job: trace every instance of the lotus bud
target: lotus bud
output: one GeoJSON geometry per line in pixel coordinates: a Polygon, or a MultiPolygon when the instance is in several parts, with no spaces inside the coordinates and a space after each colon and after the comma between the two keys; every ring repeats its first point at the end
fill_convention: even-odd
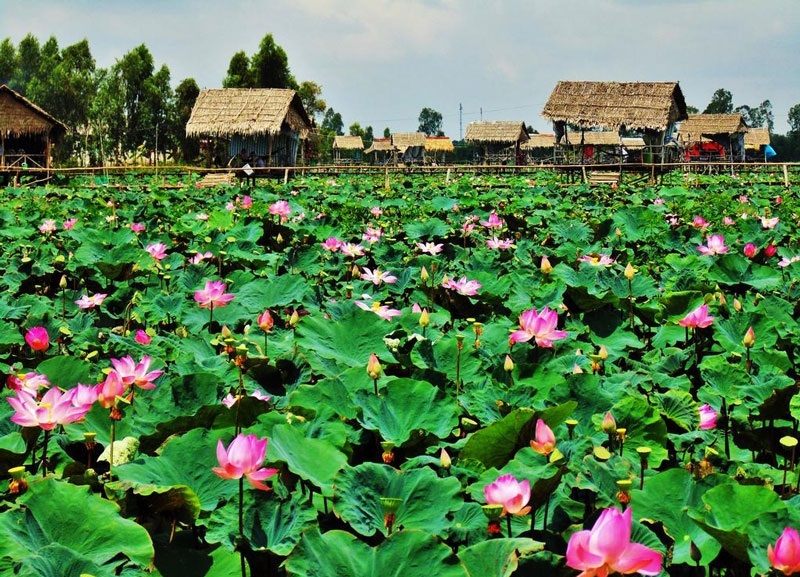
{"type": "Polygon", "coordinates": [[[742,308],[742,305],[740,301],[736,298],[734,298],[733,305],[734,310],[737,312],[741,312],[742,308]]]}
{"type": "Polygon", "coordinates": [[[752,325],[746,332],[742,342],[745,348],[752,348],[755,343],[755,335],[752,325]]]}
{"type": "Polygon", "coordinates": [[[549,259],[545,256],[543,256],[540,265],[540,269],[543,274],[548,275],[552,272],[553,268],[549,261],[549,259]]]}
{"type": "Polygon", "coordinates": [[[367,366],[367,373],[371,379],[375,379],[379,378],[382,372],[382,368],[378,358],[373,351],[370,356],[367,366]]]}
{"type": "Polygon", "coordinates": [[[264,312],[260,314],[257,318],[257,322],[260,328],[265,332],[269,333],[274,325],[274,321],[271,314],[269,310],[265,310],[264,312]]]}
{"type": "Polygon", "coordinates": [[[62,289],[66,289],[68,285],[67,282],[66,276],[64,275],[63,274],[59,282],[59,287],[62,289]]]}
{"type": "Polygon", "coordinates": [[[514,368],[514,364],[513,359],[509,356],[511,355],[506,355],[504,363],[504,370],[507,372],[512,372],[514,368]]]}
{"type": "Polygon", "coordinates": [[[624,275],[627,280],[632,281],[638,271],[638,270],[633,267],[630,263],[628,263],[624,271],[624,275]]]}
{"type": "Polygon", "coordinates": [[[598,353],[598,357],[602,360],[607,360],[608,356],[608,352],[605,346],[606,345],[601,345],[601,346],[598,353]]]}
{"type": "Polygon", "coordinates": [[[451,458],[445,449],[443,447],[440,454],[440,463],[442,467],[447,470],[451,467],[452,462],[451,458]]]}
{"type": "Polygon", "coordinates": [[[423,266],[420,272],[420,279],[421,279],[423,283],[427,283],[430,277],[428,272],[425,266],[423,266]]]}
{"type": "Polygon", "coordinates": [[[354,264],[351,269],[351,277],[355,279],[357,279],[361,278],[361,274],[360,270],[357,265],[354,264]]]}
{"type": "Polygon", "coordinates": [[[419,321],[419,325],[424,328],[428,326],[430,323],[430,317],[428,312],[427,309],[423,309],[420,315],[419,321]]]}
{"type": "Polygon", "coordinates": [[[581,374],[585,372],[583,370],[578,363],[574,363],[572,371],[572,374],[581,374]]]}
{"type": "Polygon", "coordinates": [[[289,320],[289,324],[292,328],[296,327],[299,322],[300,318],[298,313],[297,310],[293,310],[289,320]]]}
{"type": "Polygon", "coordinates": [[[604,433],[611,435],[616,433],[617,427],[616,421],[612,414],[608,411],[605,415],[602,421],[601,428],[604,433]]]}
{"type": "Polygon", "coordinates": [[[282,244],[283,242],[283,238],[281,233],[278,233],[277,238],[276,236],[276,241],[278,244],[282,244]]]}

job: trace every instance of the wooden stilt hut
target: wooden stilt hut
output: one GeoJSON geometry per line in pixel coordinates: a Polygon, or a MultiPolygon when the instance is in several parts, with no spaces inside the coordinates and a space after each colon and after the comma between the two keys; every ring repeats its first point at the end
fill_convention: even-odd
{"type": "Polygon", "coordinates": [[[719,160],[728,160],[732,162],[743,162],[745,158],[745,138],[748,128],[741,114],[737,113],[730,114],[699,114],[689,115],[688,119],[681,123],[677,135],[677,139],[681,144],[686,152],[686,161],[719,160]]]}
{"type": "Polygon", "coordinates": [[[51,148],[56,140],[65,134],[68,129],[63,123],[10,88],[4,84],[0,88],[0,172],[7,174],[26,170],[47,172],[51,167],[51,148]]]}
{"type": "Polygon", "coordinates": [[[521,149],[521,145],[529,140],[529,136],[526,130],[525,123],[521,121],[476,121],[468,124],[464,140],[476,146],[480,152],[480,156],[476,160],[485,164],[519,164],[524,161],[524,155],[521,149]]]}
{"type": "Polygon", "coordinates": [[[229,164],[236,163],[236,157],[244,155],[245,160],[256,169],[262,160],[265,166],[294,167],[299,153],[302,159],[302,145],[309,135],[311,122],[296,91],[289,89],[267,88],[263,89],[230,88],[226,89],[204,89],[199,93],[186,127],[187,137],[219,138],[228,140],[229,164]]]}
{"type": "Polygon", "coordinates": [[[436,164],[443,164],[447,162],[447,154],[452,154],[454,151],[454,145],[451,139],[446,136],[425,136],[425,147],[426,162],[436,164]]]}
{"type": "Polygon", "coordinates": [[[553,90],[542,112],[542,116],[552,122],[556,136],[556,147],[569,143],[581,142],[581,133],[599,128],[610,129],[618,133],[635,132],[644,138],[646,147],[643,153],[643,160],[648,163],[662,163],[673,160],[671,151],[676,150],[674,143],[674,133],[677,122],[688,118],[684,96],[677,82],[624,82],[559,81],[553,90]],[[575,127],[580,134],[568,134],[575,127]]]}
{"type": "Polygon", "coordinates": [[[766,162],[768,158],[767,150],[771,143],[769,127],[758,127],[756,128],[749,128],[744,137],[746,160],[751,161],[766,162]]]}
{"type": "Polygon", "coordinates": [[[550,164],[555,162],[554,155],[555,135],[552,133],[536,133],[530,135],[528,141],[521,144],[520,149],[526,155],[528,164],[550,164]]]}
{"type": "Polygon", "coordinates": [[[406,165],[421,164],[425,163],[425,153],[426,135],[422,132],[416,132],[414,133],[396,133],[391,135],[391,141],[394,148],[396,148],[398,161],[406,165]]]}
{"type": "Polygon", "coordinates": [[[373,164],[378,164],[382,165],[387,164],[394,163],[394,157],[396,150],[391,141],[391,138],[374,138],[369,148],[364,151],[365,155],[373,154],[373,164]]]}
{"type": "Polygon", "coordinates": [[[363,142],[361,136],[343,135],[336,135],[332,147],[335,164],[353,164],[361,162],[361,155],[364,150],[363,142]]]}

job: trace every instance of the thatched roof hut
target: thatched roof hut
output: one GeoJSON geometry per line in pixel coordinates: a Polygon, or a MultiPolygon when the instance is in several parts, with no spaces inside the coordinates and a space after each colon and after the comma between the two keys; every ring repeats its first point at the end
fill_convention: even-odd
{"type": "Polygon", "coordinates": [[[424,146],[426,151],[435,152],[440,152],[445,153],[454,151],[454,145],[451,139],[446,136],[426,136],[424,146]]]}
{"type": "Polygon", "coordinates": [[[552,133],[537,133],[529,135],[529,140],[521,144],[521,149],[527,151],[535,149],[542,149],[553,148],[555,144],[555,135],[552,133]]]}
{"type": "Polygon", "coordinates": [[[762,146],[770,145],[770,135],[768,127],[758,127],[756,128],[749,128],[744,137],[745,148],[757,150],[762,146]]]}
{"type": "Polygon", "coordinates": [[[542,112],[543,117],[552,121],[568,123],[586,129],[600,126],[618,130],[622,125],[631,130],[649,130],[664,133],[670,124],[687,119],[686,103],[678,82],[624,82],[559,81],[553,90],[542,112]]]}
{"type": "Polygon", "coordinates": [[[332,147],[333,149],[346,150],[363,150],[364,148],[363,142],[361,136],[343,135],[336,135],[332,147]]]}
{"type": "Polygon", "coordinates": [[[391,135],[391,141],[404,163],[411,164],[419,164],[424,162],[426,134],[422,132],[417,132],[413,133],[396,133],[391,135]]]}
{"type": "Polygon", "coordinates": [[[267,159],[269,164],[278,163],[287,166],[294,164],[299,141],[307,138],[312,124],[296,91],[289,89],[263,88],[229,88],[225,89],[203,89],[198,96],[186,127],[186,136],[191,137],[212,137],[230,139],[230,152],[232,156],[243,150],[267,159]]]}
{"type": "Polygon", "coordinates": [[[499,144],[508,146],[522,143],[528,141],[530,137],[527,133],[524,122],[518,121],[475,121],[468,124],[464,139],[466,142],[479,143],[499,144]]]}
{"type": "Polygon", "coordinates": [[[63,123],[6,85],[1,85],[0,90],[0,166],[5,167],[17,164],[37,164],[44,168],[50,168],[50,148],[52,141],[64,135],[68,129],[63,123]]]}
{"type": "Polygon", "coordinates": [[[688,143],[699,141],[702,137],[711,138],[720,135],[744,134],[749,130],[741,113],[733,113],[731,114],[697,114],[689,115],[688,119],[681,123],[678,132],[678,140],[682,143],[688,143]]]}
{"type": "Polygon", "coordinates": [[[374,161],[384,163],[388,161],[392,157],[396,150],[390,139],[392,138],[374,138],[369,148],[364,151],[365,155],[370,154],[374,154],[374,161]]]}

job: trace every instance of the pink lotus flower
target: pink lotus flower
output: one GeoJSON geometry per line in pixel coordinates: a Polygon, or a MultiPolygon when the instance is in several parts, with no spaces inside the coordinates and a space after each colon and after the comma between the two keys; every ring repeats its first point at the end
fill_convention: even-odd
{"type": "Polygon", "coordinates": [[[632,509],[628,508],[622,513],[614,507],[603,511],[591,530],[583,530],[573,534],[568,543],[566,555],[566,563],[569,567],[583,571],[577,577],[605,577],[611,573],[617,572],[623,574],[640,573],[644,575],[658,575],[661,571],[662,557],[660,553],[641,544],[631,542],[632,509]]]}
{"type": "Polygon", "coordinates": [[[536,452],[542,455],[546,456],[551,454],[555,448],[556,440],[552,430],[542,419],[538,419],[536,424],[534,440],[530,441],[531,448],[536,452]]]}
{"type": "Polygon", "coordinates": [[[378,242],[383,235],[382,229],[368,226],[365,233],[362,236],[362,240],[363,240],[371,244],[378,242]]]}
{"type": "Polygon", "coordinates": [[[208,251],[204,253],[198,251],[194,256],[189,259],[189,264],[200,264],[206,260],[210,260],[214,258],[213,252],[208,251]]]}
{"type": "Polygon", "coordinates": [[[458,281],[451,279],[447,279],[443,280],[442,287],[454,290],[459,294],[466,296],[473,296],[477,295],[482,286],[477,280],[469,280],[463,275],[458,281]]]}
{"type": "MultiPolygon", "coordinates": [[[[230,409],[243,397],[240,396],[235,396],[229,392],[221,401],[223,405],[230,409]]],[[[257,390],[248,396],[260,401],[267,402],[271,399],[271,396],[266,394],[259,390],[257,390]]]]}
{"type": "Polygon", "coordinates": [[[383,210],[378,206],[375,206],[370,209],[370,213],[375,217],[377,218],[381,216],[383,214],[383,210]]]}
{"type": "Polygon", "coordinates": [[[796,262],[800,261],[800,255],[796,255],[790,258],[784,257],[778,262],[778,266],[783,268],[788,266],[796,262]]]}
{"type": "Polygon", "coordinates": [[[616,260],[605,254],[593,253],[585,255],[578,259],[578,262],[585,262],[593,266],[611,266],[616,260]]]}
{"type": "Polygon", "coordinates": [[[795,528],[786,527],[778,538],[773,549],[772,543],[767,545],[767,556],[772,567],[781,572],[785,575],[789,576],[800,572],[800,536],[795,528]]]}
{"type": "Polygon", "coordinates": [[[194,300],[199,304],[200,308],[207,308],[211,309],[220,308],[226,306],[234,299],[234,295],[230,293],[225,293],[227,285],[221,281],[206,281],[205,288],[195,292],[194,296],[194,300]]]}
{"type": "Polygon", "coordinates": [[[150,334],[149,336],[145,330],[139,329],[136,333],[134,339],[137,343],[144,345],[150,345],[152,338],[151,340],[150,334]]]}
{"type": "Polygon", "coordinates": [[[658,197],[653,200],[653,204],[656,205],[664,205],[665,203],[665,199],[658,197]]]}
{"type": "Polygon", "coordinates": [[[284,200],[279,200],[269,206],[269,212],[270,214],[279,216],[281,222],[285,222],[288,218],[291,212],[291,208],[288,202],[284,200]]]}
{"type": "Polygon", "coordinates": [[[462,236],[465,237],[471,235],[474,230],[475,226],[475,221],[478,217],[468,217],[462,226],[462,236]]]}
{"type": "Polygon", "coordinates": [[[332,252],[337,252],[341,248],[344,243],[335,237],[331,237],[325,240],[321,245],[323,249],[332,252]]]}
{"type": "Polygon", "coordinates": [[[699,414],[700,420],[698,428],[700,430],[708,430],[716,428],[717,412],[709,404],[704,404],[699,407],[699,414]]]}
{"type": "Polygon", "coordinates": [[[736,222],[731,218],[725,215],[722,220],[722,224],[725,226],[731,226],[736,222]]]}
{"type": "Polygon", "coordinates": [[[770,218],[766,217],[760,217],[761,223],[763,229],[774,229],[776,225],[777,225],[779,221],[779,217],[774,217],[770,218]]]}
{"type": "Polygon", "coordinates": [[[271,490],[262,481],[276,474],[278,469],[260,468],[266,455],[268,439],[259,439],[253,434],[244,435],[240,433],[230,444],[226,451],[222,440],[218,440],[217,451],[217,458],[220,466],[212,469],[215,474],[224,479],[238,480],[244,476],[253,487],[263,490],[271,490]]]}
{"type": "Polygon", "coordinates": [[[75,387],[65,393],[71,395],[71,402],[74,407],[91,406],[97,400],[98,396],[95,386],[80,384],[82,383],[77,383],[75,387]]]}
{"type": "Polygon", "coordinates": [[[245,210],[249,210],[252,206],[253,202],[252,203],[252,199],[249,195],[245,195],[241,200],[240,202],[240,206],[245,210]]]}
{"type": "Polygon", "coordinates": [[[72,401],[75,389],[63,394],[59,387],[53,387],[44,394],[41,401],[37,401],[35,395],[25,390],[18,390],[16,397],[7,397],[9,403],[15,411],[11,418],[12,421],[24,427],[32,427],[37,426],[47,431],[52,430],[57,426],[72,423],[82,419],[91,408],[91,404],[75,406],[72,401]]]}
{"type": "Polygon", "coordinates": [[[134,222],[129,225],[131,230],[135,233],[137,233],[145,231],[146,229],[145,225],[142,223],[134,222]]]}
{"type": "Polygon", "coordinates": [[[689,313],[677,323],[681,326],[692,328],[705,328],[711,325],[715,317],[708,315],[708,304],[704,304],[689,313]]]}
{"type": "Polygon", "coordinates": [[[80,298],[74,302],[78,307],[85,310],[93,308],[102,304],[102,303],[108,295],[101,293],[96,293],[91,296],[84,294],[80,298]]]}
{"type": "Polygon", "coordinates": [[[139,363],[136,363],[129,354],[121,359],[111,359],[111,364],[123,383],[127,387],[134,386],[147,390],[155,388],[155,380],[163,374],[162,370],[149,371],[151,360],[150,356],[144,355],[139,363]]]}
{"type": "Polygon", "coordinates": [[[569,335],[566,331],[557,330],[558,318],[557,311],[544,307],[541,312],[537,312],[536,308],[524,311],[519,318],[520,329],[513,332],[510,337],[510,343],[526,342],[534,338],[537,345],[544,348],[553,348],[553,341],[564,339],[569,335]]]}
{"type": "Polygon", "coordinates": [[[752,243],[747,243],[743,249],[743,253],[746,257],[751,259],[755,257],[758,251],[757,247],[752,243]]]}
{"type": "Polygon", "coordinates": [[[765,256],[769,258],[774,257],[777,252],[777,247],[773,244],[771,243],[765,247],[764,252],[765,256]]]}
{"type": "Polygon", "coordinates": [[[711,256],[724,254],[728,252],[729,248],[724,243],[724,237],[721,235],[711,235],[707,240],[707,245],[701,245],[697,247],[698,250],[701,254],[711,256]]]}
{"type": "Polygon", "coordinates": [[[56,226],[55,221],[51,219],[46,219],[48,220],[43,221],[39,228],[40,232],[43,234],[48,234],[53,232],[56,230],[56,226]]]}
{"type": "Polygon", "coordinates": [[[167,256],[166,251],[167,246],[163,243],[159,242],[157,243],[151,243],[146,246],[145,250],[155,259],[159,261],[163,259],[167,256]]]}
{"type": "Polygon", "coordinates": [[[493,249],[499,249],[503,250],[513,248],[514,246],[513,242],[510,238],[502,239],[498,239],[495,235],[490,239],[488,239],[486,243],[488,248],[493,249]]]}
{"type": "Polygon", "coordinates": [[[30,346],[33,351],[42,352],[48,349],[50,345],[49,335],[47,331],[44,327],[38,326],[37,327],[33,327],[28,330],[25,335],[25,341],[30,346]]]}
{"type": "Polygon", "coordinates": [[[68,230],[72,229],[77,222],[77,218],[73,218],[63,221],[62,226],[64,230],[68,230]]]}
{"type": "Polygon", "coordinates": [[[340,247],[340,251],[344,254],[353,258],[359,257],[364,255],[364,247],[359,244],[355,244],[344,242],[340,247]]]}
{"type": "Polygon", "coordinates": [[[431,242],[427,242],[425,243],[417,243],[416,245],[419,250],[424,253],[427,253],[431,255],[435,255],[441,253],[443,250],[443,244],[438,244],[431,242]]]}
{"type": "Polygon", "coordinates": [[[703,230],[707,229],[709,226],[709,224],[702,216],[696,215],[691,223],[693,227],[703,230]]]}
{"type": "Polygon", "coordinates": [[[377,286],[384,282],[388,284],[393,284],[397,282],[397,277],[390,274],[389,271],[380,271],[377,267],[373,270],[365,267],[362,270],[361,278],[372,283],[377,286]]]}
{"type": "Polygon", "coordinates": [[[204,221],[208,221],[209,219],[209,215],[203,212],[195,214],[195,219],[197,220],[204,221]]]}
{"type": "Polygon", "coordinates": [[[40,388],[45,388],[50,387],[50,383],[46,376],[35,372],[27,372],[29,373],[12,374],[7,377],[6,382],[7,386],[13,390],[24,390],[35,395],[40,388]]]}
{"type": "Polygon", "coordinates": [[[124,384],[121,377],[115,370],[111,370],[106,376],[105,380],[97,385],[95,389],[97,393],[97,402],[104,408],[109,409],[115,406],[118,398],[123,397],[130,386],[124,384]]]}
{"type": "Polygon", "coordinates": [[[274,325],[274,320],[269,310],[268,309],[263,312],[257,317],[256,321],[260,328],[266,333],[270,332],[274,325]]]}
{"type": "Polygon", "coordinates": [[[388,307],[387,305],[381,305],[379,301],[375,301],[370,305],[361,301],[353,301],[355,305],[363,310],[372,312],[385,320],[390,320],[395,317],[402,315],[402,311],[388,307]]]}
{"type": "Polygon", "coordinates": [[[491,229],[500,229],[505,226],[505,222],[497,216],[496,212],[493,210],[486,221],[481,221],[480,224],[485,227],[491,229]]]}
{"type": "Polygon", "coordinates": [[[530,507],[526,506],[530,499],[530,484],[528,480],[520,482],[510,474],[500,476],[496,481],[484,487],[484,494],[487,504],[492,505],[503,505],[503,514],[521,515],[525,515],[530,511],[530,507]]]}

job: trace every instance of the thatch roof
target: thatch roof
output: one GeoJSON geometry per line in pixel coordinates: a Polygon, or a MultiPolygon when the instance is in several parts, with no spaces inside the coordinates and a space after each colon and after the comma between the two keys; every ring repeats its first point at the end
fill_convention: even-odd
{"type": "Polygon", "coordinates": [[[768,127],[760,127],[756,128],[751,128],[745,133],[744,140],[745,147],[751,149],[756,149],[770,144],[770,135],[768,127]]]}
{"type": "Polygon", "coordinates": [[[616,129],[623,125],[629,129],[649,129],[663,131],[670,123],[687,119],[686,104],[678,82],[594,82],[560,81],[553,90],[542,112],[542,116],[554,122],[564,122],[587,128],[601,126],[616,129]]]}
{"type": "Polygon", "coordinates": [[[525,142],[529,140],[529,136],[526,131],[524,122],[518,121],[475,121],[468,124],[464,140],[468,142],[494,143],[503,144],[514,144],[518,142],[525,142]]]}
{"type": "Polygon", "coordinates": [[[66,125],[4,84],[0,88],[0,133],[5,137],[14,137],[51,134],[55,136],[65,133],[68,129],[66,125]]]}
{"type": "Polygon", "coordinates": [[[226,89],[204,89],[199,94],[186,127],[187,136],[203,136],[230,137],[234,135],[250,136],[277,135],[285,126],[299,133],[301,138],[305,138],[311,126],[310,120],[296,91],[288,89],[262,88],[228,88],[226,89]]]}
{"type": "Polygon", "coordinates": [[[446,136],[426,136],[425,141],[425,150],[433,152],[454,152],[454,145],[451,139],[446,136]]]}
{"type": "Polygon", "coordinates": [[[404,152],[407,148],[419,146],[424,148],[426,135],[422,132],[416,132],[414,133],[396,133],[391,135],[391,141],[395,148],[397,148],[400,152],[404,152]]]}
{"type": "Polygon", "coordinates": [[[689,115],[689,118],[681,123],[679,130],[677,139],[682,142],[695,142],[700,140],[702,136],[709,137],[720,135],[731,135],[735,134],[746,133],[748,128],[741,114],[737,113],[731,114],[699,114],[689,115]]]}
{"type": "Polygon", "coordinates": [[[597,146],[620,146],[620,140],[619,133],[614,131],[584,131],[581,136],[581,132],[572,131],[567,133],[568,140],[570,145],[576,146],[580,146],[582,135],[584,145],[597,146]]]}
{"type": "Polygon", "coordinates": [[[522,144],[520,148],[524,150],[540,149],[545,148],[553,148],[555,144],[555,135],[551,133],[538,133],[529,135],[530,140],[522,144]]]}
{"type": "Polygon", "coordinates": [[[630,150],[645,149],[645,142],[643,138],[639,137],[621,137],[621,143],[626,149],[630,150]]]}
{"type": "Polygon", "coordinates": [[[364,148],[363,142],[361,136],[343,135],[336,135],[332,147],[333,149],[348,150],[363,150],[364,148]]]}
{"type": "Polygon", "coordinates": [[[383,152],[391,152],[395,150],[394,146],[392,145],[391,138],[374,138],[371,145],[367,150],[363,151],[367,154],[378,151],[383,152]]]}

